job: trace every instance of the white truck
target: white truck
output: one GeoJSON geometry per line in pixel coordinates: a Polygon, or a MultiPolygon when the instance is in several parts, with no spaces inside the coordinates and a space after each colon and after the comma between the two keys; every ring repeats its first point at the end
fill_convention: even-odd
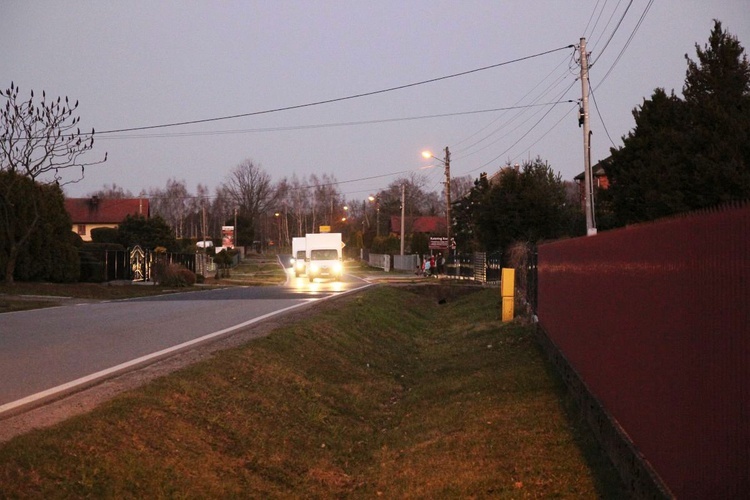
{"type": "Polygon", "coordinates": [[[292,254],[291,263],[295,273],[295,276],[298,277],[302,274],[306,274],[306,237],[293,237],[292,242],[292,254]]]}
{"type": "Polygon", "coordinates": [[[306,236],[305,248],[307,264],[307,275],[311,283],[317,278],[329,278],[335,280],[340,280],[343,274],[343,262],[342,253],[343,245],[341,233],[308,233],[306,236]]]}

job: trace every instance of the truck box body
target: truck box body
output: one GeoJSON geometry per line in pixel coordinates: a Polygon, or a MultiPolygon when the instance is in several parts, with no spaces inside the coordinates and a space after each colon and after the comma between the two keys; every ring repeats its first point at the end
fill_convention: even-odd
{"type": "Polygon", "coordinates": [[[327,278],[338,280],[342,277],[343,271],[343,267],[342,250],[343,246],[341,233],[308,233],[306,236],[305,248],[307,264],[307,273],[308,277],[311,282],[316,278],[327,278]]]}
{"type": "Polygon", "coordinates": [[[295,272],[295,276],[299,277],[302,274],[306,274],[306,237],[293,237],[292,242],[292,265],[295,272]]]}

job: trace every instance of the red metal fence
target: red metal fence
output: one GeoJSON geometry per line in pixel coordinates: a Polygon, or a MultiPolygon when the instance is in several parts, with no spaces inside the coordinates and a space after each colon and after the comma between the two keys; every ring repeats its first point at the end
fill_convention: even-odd
{"type": "Polygon", "coordinates": [[[555,242],[538,247],[538,298],[537,313],[542,330],[620,430],[672,494],[680,498],[734,498],[750,496],[750,204],[635,226],[584,238],[555,242]]]}

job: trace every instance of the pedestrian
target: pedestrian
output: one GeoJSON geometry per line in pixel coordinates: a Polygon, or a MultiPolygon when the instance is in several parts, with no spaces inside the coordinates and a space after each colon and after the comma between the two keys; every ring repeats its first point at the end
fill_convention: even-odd
{"type": "Polygon", "coordinates": [[[424,264],[424,273],[422,273],[426,276],[430,276],[431,270],[431,262],[429,259],[425,259],[424,264]]]}
{"type": "Polygon", "coordinates": [[[436,276],[437,272],[435,256],[433,255],[431,255],[429,261],[430,265],[431,275],[435,274],[436,276]]]}

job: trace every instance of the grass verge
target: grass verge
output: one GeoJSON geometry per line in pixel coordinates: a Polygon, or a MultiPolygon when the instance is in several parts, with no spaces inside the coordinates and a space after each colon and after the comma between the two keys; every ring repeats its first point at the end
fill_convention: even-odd
{"type": "Polygon", "coordinates": [[[120,396],[87,415],[76,417],[49,429],[35,431],[0,445],[0,497],[272,497],[383,497],[624,498],[616,474],[591,439],[563,391],[561,381],[549,370],[527,326],[499,324],[497,290],[482,290],[461,296],[455,292],[445,305],[414,289],[380,286],[358,295],[321,303],[316,314],[242,347],[218,353],[215,357],[120,396]]]}

